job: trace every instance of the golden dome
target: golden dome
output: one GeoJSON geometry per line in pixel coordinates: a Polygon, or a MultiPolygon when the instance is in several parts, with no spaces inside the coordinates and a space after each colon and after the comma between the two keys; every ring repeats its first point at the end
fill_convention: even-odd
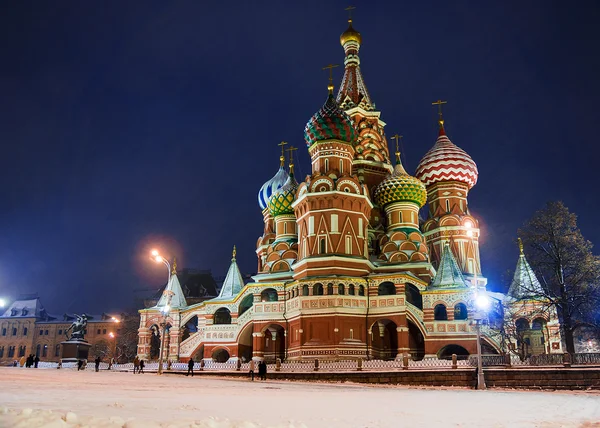
{"type": "Polygon", "coordinates": [[[348,41],[355,41],[360,45],[362,41],[362,38],[359,32],[355,30],[352,26],[352,20],[350,19],[347,21],[349,22],[349,26],[347,30],[343,33],[341,34],[340,38],[340,42],[343,47],[348,41]]]}

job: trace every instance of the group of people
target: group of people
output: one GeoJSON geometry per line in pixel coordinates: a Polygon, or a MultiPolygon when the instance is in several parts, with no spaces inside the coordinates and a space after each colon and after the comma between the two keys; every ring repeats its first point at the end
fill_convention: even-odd
{"type": "MultiPolygon", "coordinates": [[[[258,375],[260,380],[266,380],[267,374],[267,365],[264,361],[260,361],[258,364],[258,375]]],[[[252,382],[254,380],[255,368],[255,361],[251,359],[250,364],[250,371],[249,371],[251,378],[252,382]]]]}
{"type": "Polygon", "coordinates": [[[136,356],[133,361],[134,367],[133,373],[136,374],[136,373],[141,374],[139,373],[143,374],[144,372],[145,363],[143,359],[141,359],[137,356],[136,356]]]}
{"type": "Polygon", "coordinates": [[[21,367],[25,366],[26,368],[35,367],[33,368],[38,368],[38,364],[40,360],[38,356],[33,356],[35,355],[31,354],[27,357],[23,356],[20,361],[20,365],[21,367]]]}

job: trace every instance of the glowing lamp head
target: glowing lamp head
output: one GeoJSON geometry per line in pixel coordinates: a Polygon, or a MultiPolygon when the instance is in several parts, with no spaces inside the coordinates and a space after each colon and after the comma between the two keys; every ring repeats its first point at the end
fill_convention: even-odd
{"type": "Polygon", "coordinates": [[[159,252],[155,249],[154,248],[151,252],[151,254],[154,258],[155,257],[159,255],[159,252]]]}
{"type": "Polygon", "coordinates": [[[486,311],[490,308],[491,302],[488,296],[484,294],[479,294],[475,299],[475,304],[477,308],[478,309],[482,311],[486,311]]]}
{"type": "Polygon", "coordinates": [[[110,332],[109,335],[110,338],[114,338],[115,336],[113,332],[110,332]]]}
{"type": "Polygon", "coordinates": [[[156,256],[154,260],[158,263],[160,263],[164,260],[163,259],[159,254],[158,256],[156,256]]]}
{"type": "Polygon", "coordinates": [[[3,299],[0,299],[0,308],[1,308],[5,307],[6,303],[7,302],[3,299]]]}

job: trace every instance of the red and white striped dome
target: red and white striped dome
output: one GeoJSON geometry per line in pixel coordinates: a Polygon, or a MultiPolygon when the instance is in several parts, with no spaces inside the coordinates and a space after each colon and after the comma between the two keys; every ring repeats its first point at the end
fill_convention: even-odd
{"type": "Polygon", "coordinates": [[[451,181],[457,181],[467,184],[470,190],[476,184],[478,177],[478,170],[476,164],[466,152],[451,142],[445,133],[443,126],[440,129],[439,136],[434,146],[427,152],[418,165],[415,176],[427,186],[438,182],[451,181]]]}

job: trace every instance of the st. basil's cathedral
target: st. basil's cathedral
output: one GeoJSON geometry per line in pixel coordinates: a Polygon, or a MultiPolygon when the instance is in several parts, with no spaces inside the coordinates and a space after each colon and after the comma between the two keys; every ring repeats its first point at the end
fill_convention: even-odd
{"type": "MultiPolygon", "coordinates": [[[[480,261],[478,220],[469,213],[468,194],[476,185],[479,173],[475,161],[448,138],[440,110],[438,138],[419,163],[414,175],[410,175],[402,164],[398,148],[392,165],[381,112],[377,111],[361,74],[359,52],[363,39],[350,20],[348,29],[339,38],[345,54],[343,79],[336,95],[331,81],[324,105],[310,118],[304,129],[304,137],[313,172],[300,183],[295,174],[291,147],[288,170],[283,142],[279,171],[259,189],[258,198],[265,226],[256,246],[257,272],[246,285],[237,265],[235,250],[223,285],[217,298],[188,305],[174,267],[162,298],[154,306],[141,310],[138,351],[141,359],[155,359],[161,321],[168,324],[163,357],[173,361],[207,358],[222,362],[231,359],[249,360],[358,359],[394,359],[408,353],[413,359],[448,358],[451,354],[466,355],[476,352],[473,299],[477,293],[485,293],[486,283],[480,261]],[[428,205],[427,219],[420,218],[420,209],[428,205]],[[166,321],[163,313],[169,307],[166,321]]],[[[495,354],[526,347],[528,354],[563,352],[557,313],[539,309],[546,306],[535,290],[541,287],[521,249],[514,278],[507,295],[487,292],[508,324],[521,330],[517,340],[486,325],[483,330],[483,352],[495,354]]]]}

